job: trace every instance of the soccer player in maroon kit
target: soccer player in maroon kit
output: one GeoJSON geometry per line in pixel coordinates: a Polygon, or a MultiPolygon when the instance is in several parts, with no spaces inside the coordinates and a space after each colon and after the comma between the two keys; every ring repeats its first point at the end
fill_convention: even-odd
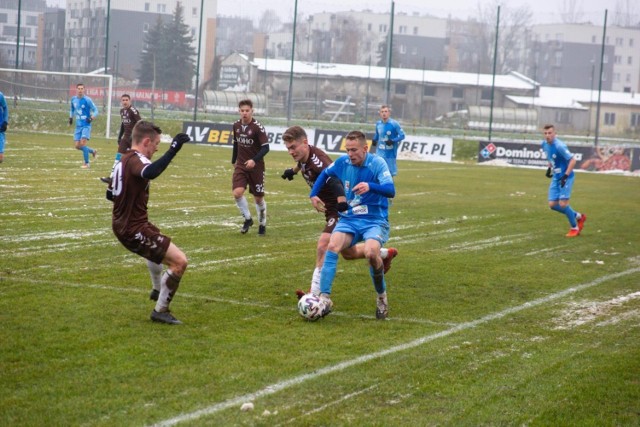
{"type": "Polygon", "coordinates": [[[111,173],[109,177],[101,177],[100,180],[105,183],[110,183],[113,176],[113,171],[123,155],[131,148],[131,139],[132,131],[136,123],[141,120],[141,116],[136,108],[132,106],[130,96],[124,93],[121,97],[121,104],[122,108],[120,109],[121,125],[118,137],[118,147],[111,173]]]}
{"type": "Polygon", "coordinates": [[[233,147],[232,162],[234,169],[232,180],[232,190],[234,199],[244,219],[241,233],[245,234],[254,223],[244,193],[247,186],[254,198],[259,224],[258,234],[263,237],[266,233],[266,223],[267,205],[264,199],[265,165],[263,158],[269,151],[268,137],[262,124],[253,118],[253,105],[251,100],[246,99],[239,102],[240,119],[233,124],[233,147]]]}
{"type": "Polygon", "coordinates": [[[153,288],[150,298],[157,301],[151,316],[152,321],[170,324],[182,324],[169,312],[169,305],[178,288],[181,279],[187,267],[187,256],[172,242],[170,237],[162,234],[159,229],[148,220],[147,204],[149,197],[150,180],[157,178],[166,168],[185,142],[190,141],[190,137],[182,132],[175,136],[168,150],[161,158],[154,162],[150,160],[159,147],[161,130],[151,122],[139,121],[133,129],[131,150],[126,153],[115,167],[113,179],[107,191],[107,199],[114,201],[112,217],[112,228],[115,235],[125,248],[147,259],[147,263],[152,279],[153,288]],[[162,264],[168,268],[163,272],[162,264]]]}
{"type": "MultiPolygon", "coordinates": [[[[307,184],[312,188],[320,173],[334,161],[320,148],[309,144],[307,134],[301,126],[292,126],[285,131],[283,139],[289,153],[297,164],[292,168],[286,169],[282,175],[283,179],[293,180],[294,176],[300,171],[307,184]]],[[[316,295],[320,295],[320,273],[331,235],[339,219],[339,212],[347,210],[344,188],[341,182],[335,179],[330,179],[320,192],[319,196],[322,202],[326,221],[325,227],[321,233],[317,243],[317,250],[316,265],[312,277],[310,292],[316,295]]],[[[341,252],[343,258],[349,260],[365,258],[364,243],[350,247],[341,252]]],[[[391,267],[391,261],[398,253],[397,248],[381,248],[385,274],[391,267]]],[[[299,299],[303,296],[305,292],[297,289],[296,293],[299,299]]]]}

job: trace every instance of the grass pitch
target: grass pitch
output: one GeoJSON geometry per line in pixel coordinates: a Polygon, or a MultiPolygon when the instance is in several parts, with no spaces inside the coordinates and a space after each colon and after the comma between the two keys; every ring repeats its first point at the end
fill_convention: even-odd
{"type": "Polygon", "coordinates": [[[390,320],[375,321],[375,294],[364,261],[340,261],[333,291],[334,313],[319,322],[307,323],[296,312],[295,288],[308,288],[314,264],[316,240],[324,221],[308,202],[308,189],[299,175],[291,182],[280,179],[281,171],[292,163],[286,152],[271,152],[267,157],[268,236],[259,239],[256,226],[246,235],[239,234],[241,219],[231,195],[230,149],[186,145],[163,174],[151,183],[150,219],[188,255],[190,263],[171,308],[184,325],[173,327],[150,322],[149,281],[145,261],[121,247],[110,230],[111,205],[98,178],[109,173],[117,145],[112,141],[92,139],[101,156],[89,171],[80,169],[81,153],[73,148],[70,135],[11,133],[0,169],[0,323],[1,425],[244,425],[248,426],[579,425],[638,425],[640,421],[640,185],[637,177],[579,173],[571,206],[589,216],[582,236],[566,239],[567,220],[547,208],[544,170],[400,161],[396,198],[391,209],[391,239],[388,245],[400,249],[388,277],[390,320]],[[239,411],[247,400],[255,403],[254,411],[239,411]]]}

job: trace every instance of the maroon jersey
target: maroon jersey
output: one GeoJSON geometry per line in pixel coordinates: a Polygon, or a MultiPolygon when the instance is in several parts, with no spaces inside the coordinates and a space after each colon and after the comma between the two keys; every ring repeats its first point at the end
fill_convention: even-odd
{"type": "MultiPolygon", "coordinates": [[[[298,162],[298,165],[307,184],[312,187],[322,171],[330,165],[333,161],[325,152],[315,146],[311,145],[309,147],[309,156],[306,163],[298,162]]],[[[324,186],[318,195],[325,205],[327,211],[337,212],[337,198],[333,191],[328,186],[324,186]]]]}
{"type": "Polygon", "coordinates": [[[112,219],[112,228],[117,237],[131,236],[137,233],[148,221],[147,205],[149,197],[149,180],[142,177],[142,170],[152,162],[144,155],[136,151],[128,151],[121,159],[115,170],[112,181],[114,200],[112,219]]]}
{"type": "Polygon", "coordinates": [[[128,108],[123,108],[120,110],[121,122],[121,138],[131,141],[131,137],[133,128],[137,122],[141,120],[140,114],[136,108],[132,106],[128,108]]]}
{"type": "MultiPolygon", "coordinates": [[[[241,120],[237,120],[233,125],[233,141],[237,154],[235,161],[235,165],[244,168],[244,163],[249,160],[253,159],[259,152],[262,146],[269,143],[267,134],[262,124],[253,118],[249,124],[242,124],[241,120]]],[[[262,158],[259,162],[263,162],[262,158]]]]}

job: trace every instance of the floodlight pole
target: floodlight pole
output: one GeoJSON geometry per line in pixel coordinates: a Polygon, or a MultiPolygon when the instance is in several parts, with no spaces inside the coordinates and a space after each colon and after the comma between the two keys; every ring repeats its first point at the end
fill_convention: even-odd
{"type": "Polygon", "coordinates": [[[21,10],[22,0],[19,0],[18,5],[17,27],[16,48],[16,52],[15,67],[16,71],[19,67],[19,42],[20,38],[21,18],[21,10]]]}
{"type": "Polygon", "coordinates": [[[391,0],[390,26],[388,35],[387,56],[387,64],[385,84],[386,85],[385,100],[385,104],[389,104],[390,95],[391,75],[392,59],[393,37],[394,13],[395,6],[395,2],[391,0]]]}
{"type": "Polygon", "coordinates": [[[599,79],[598,98],[596,112],[596,116],[594,145],[597,147],[599,138],[599,130],[600,114],[601,100],[602,82],[603,68],[605,49],[607,19],[608,9],[605,9],[602,42],[599,79]]]}
{"type": "Polygon", "coordinates": [[[200,64],[201,47],[202,33],[202,23],[204,11],[203,10],[204,4],[204,0],[201,0],[200,9],[200,25],[198,43],[197,62],[196,75],[195,100],[193,116],[193,121],[197,120],[198,97],[199,91],[199,86],[200,64]]]}
{"type": "Polygon", "coordinates": [[[297,20],[297,14],[298,0],[295,0],[294,10],[293,27],[292,43],[291,60],[289,83],[288,101],[287,110],[287,126],[289,126],[292,112],[292,100],[293,80],[295,53],[296,28],[297,20]]]}
{"type": "Polygon", "coordinates": [[[495,36],[494,51],[493,71],[492,76],[491,99],[490,110],[489,127],[488,140],[491,141],[492,133],[493,116],[494,100],[495,83],[497,63],[498,49],[499,30],[500,12],[500,5],[497,8],[497,15],[495,36]]]}

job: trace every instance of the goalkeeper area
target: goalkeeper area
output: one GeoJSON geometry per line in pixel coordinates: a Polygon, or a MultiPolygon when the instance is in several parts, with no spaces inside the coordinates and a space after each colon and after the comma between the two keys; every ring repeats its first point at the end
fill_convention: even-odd
{"type": "Polygon", "coordinates": [[[112,99],[114,95],[113,80],[113,75],[85,73],[74,73],[21,70],[0,68],[0,83],[12,115],[12,109],[21,106],[26,106],[32,109],[44,111],[65,111],[68,115],[70,98],[76,95],[76,85],[82,82],[85,86],[85,95],[91,98],[102,115],[106,118],[105,137],[109,138],[111,123],[112,99]]]}

